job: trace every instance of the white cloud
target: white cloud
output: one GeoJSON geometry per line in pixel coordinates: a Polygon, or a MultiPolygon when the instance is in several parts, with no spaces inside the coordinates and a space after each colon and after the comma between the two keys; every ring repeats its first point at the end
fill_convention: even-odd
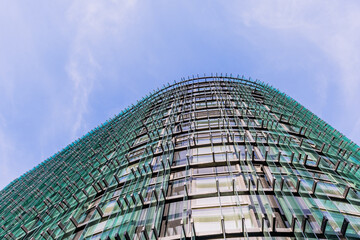
{"type": "Polygon", "coordinates": [[[268,28],[282,30],[298,34],[314,43],[338,64],[342,72],[342,82],[343,90],[347,100],[351,102],[355,96],[355,94],[359,87],[360,82],[357,77],[360,70],[359,66],[360,62],[360,50],[359,46],[360,42],[360,9],[360,5],[342,1],[291,1],[287,0],[269,1],[258,1],[253,5],[249,5],[248,8],[244,8],[240,15],[243,21],[248,25],[259,24],[268,28]]]}
{"type": "Polygon", "coordinates": [[[68,115],[74,116],[75,120],[70,118],[73,124],[72,133],[72,139],[79,135],[79,131],[84,130],[84,115],[89,110],[88,105],[90,96],[95,86],[101,84],[96,74],[101,70],[101,64],[96,57],[99,52],[107,47],[107,42],[114,38],[119,40],[127,33],[123,32],[130,14],[132,14],[136,1],[119,1],[121,2],[112,1],[108,2],[104,1],[78,0],[72,4],[68,11],[68,17],[70,24],[74,24],[75,34],[70,49],[70,56],[66,68],[68,74],[72,84],[73,90],[73,94],[72,105],[69,109],[68,115]]]}
{"type": "Polygon", "coordinates": [[[93,89],[94,83],[96,79],[96,71],[99,67],[99,66],[94,59],[91,52],[84,52],[81,50],[77,49],[72,55],[67,66],[67,71],[71,80],[73,89],[73,94],[72,105],[69,109],[69,113],[75,118],[72,129],[72,134],[71,138],[75,138],[82,125],[84,120],[83,116],[88,110],[88,103],[90,95],[93,89]]]}
{"type": "Polygon", "coordinates": [[[110,51],[126,36],[126,32],[132,25],[128,23],[136,16],[135,12],[136,0],[117,1],[74,0],[76,1],[56,1],[51,4],[28,4],[21,2],[11,2],[4,8],[0,10],[0,34],[5,37],[0,38],[0,103],[0,190],[11,179],[19,176],[25,169],[29,169],[89,130],[86,125],[87,113],[91,112],[89,105],[92,95],[97,87],[101,86],[101,71],[107,67],[102,64],[105,58],[103,51],[110,51]]]}
{"type": "MultiPolygon", "coordinates": [[[[360,113],[353,111],[354,105],[360,101],[359,93],[360,89],[360,17],[360,5],[358,1],[316,1],[304,0],[300,1],[290,0],[281,0],[273,1],[261,0],[259,1],[253,1],[249,4],[238,3],[238,6],[228,10],[237,18],[240,23],[250,27],[260,26],[264,28],[284,33],[284,35],[293,35],[298,36],[311,42],[327,56],[334,64],[338,69],[340,79],[320,76],[316,83],[318,88],[317,92],[321,94],[321,99],[325,99],[329,96],[326,92],[330,82],[338,88],[334,91],[340,95],[344,110],[344,115],[351,115],[360,120],[360,113]]],[[[350,137],[357,138],[356,133],[360,133],[360,124],[355,124],[351,132],[350,137]]]]}

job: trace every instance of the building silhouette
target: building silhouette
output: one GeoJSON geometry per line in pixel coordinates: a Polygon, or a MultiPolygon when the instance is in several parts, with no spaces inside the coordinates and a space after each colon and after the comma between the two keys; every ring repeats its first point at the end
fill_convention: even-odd
{"type": "Polygon", "coordinates": [[[295,239],[347,239],[360,238],[359,162],[360,158],[358,146],[287,95],[264,83],[231,76],[212,76],[208,77],[196,77],[166,86],[150,94],[137,103],[87,134],[11,183],[0,192],[0,239],[188,239],[295,239]]]}

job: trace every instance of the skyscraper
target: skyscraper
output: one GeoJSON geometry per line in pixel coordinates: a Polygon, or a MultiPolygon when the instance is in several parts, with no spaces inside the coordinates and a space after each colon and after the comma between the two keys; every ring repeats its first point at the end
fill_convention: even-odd
{"type": "Polygon", "coordinates": [[[314,238],[360,238],[359,147],[354,143],[285,94],[264,83],[231,76],[197,77],[169,85],[147,96],[109,121],[93,130],[38,166],[14,181],[0,192],[0,239],[211,239],[314,238]]]}

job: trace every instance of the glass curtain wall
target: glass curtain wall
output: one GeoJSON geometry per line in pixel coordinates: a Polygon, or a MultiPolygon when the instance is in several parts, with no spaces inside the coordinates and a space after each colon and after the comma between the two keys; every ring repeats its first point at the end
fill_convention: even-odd
{"type": "Polygon", "coordinates": [[[11,183],[0,192],[0,238],[12,240],[19,239],[70,239],[80,240],[111,239],[274,239],[320,239],[353,239],[360,238],[359,162],[360,158],[358,146],[285,94],[264,83],[231,76],[196,77],[169,85],[150,94],[137,103],[101,125],[11,183]]]}

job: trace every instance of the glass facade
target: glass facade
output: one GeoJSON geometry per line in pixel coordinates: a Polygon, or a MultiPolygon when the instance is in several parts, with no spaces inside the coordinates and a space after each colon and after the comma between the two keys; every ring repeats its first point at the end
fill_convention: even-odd
{"type": "Polygon", "coordinates": [[[274,238],[285,239],[355,239],[360,238],[360,214],[359,179],[360,155],[358,146],[285,94],[264,83],[231,76],[197,77],[169,85],[147,96],[137,103],[76,141],[41,164],[14,181],[0,192],[0,239],[112,239],[270,239],[274,238]]]}

